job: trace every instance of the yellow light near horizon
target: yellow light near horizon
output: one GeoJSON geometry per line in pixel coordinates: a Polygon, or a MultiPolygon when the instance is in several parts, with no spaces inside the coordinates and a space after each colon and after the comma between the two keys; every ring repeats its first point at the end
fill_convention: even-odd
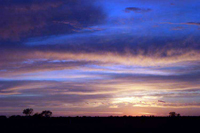
{"type": "Polygon", "coordinates": [[[113,104],[126,103],[124,104],[132,103],[136,103],[140,101],[141,99],[137,97],[124,97],[122,98],[114,98],[112,102],[113,104]]]}

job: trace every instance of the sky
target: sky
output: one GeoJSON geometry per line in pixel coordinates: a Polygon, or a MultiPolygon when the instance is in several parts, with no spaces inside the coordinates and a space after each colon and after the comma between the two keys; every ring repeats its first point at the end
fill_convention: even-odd
{"type": "Polygon", "coordinates": [[[199,0],[168,0],[164,1],[156,0],[25,0],[0,0],[0,111],[0,115],[21,115],[24,108],[34,108],[34,113],[46,110],[51,110],[54,116],[121,116],[126,115],[139,116],[144,115],[167,116],[171,110],[186,116],[200,116],[200,37],[200,4],[199,0]]]}

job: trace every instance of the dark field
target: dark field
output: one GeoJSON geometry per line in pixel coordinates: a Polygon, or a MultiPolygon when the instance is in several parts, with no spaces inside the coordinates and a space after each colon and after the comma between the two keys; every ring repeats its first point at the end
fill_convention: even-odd
{"type": "Polygon", "coordinates": [[[0,118],[0,133],[13,133],[17,132],[22,133],[49,133],[63,133],[67,132],[72,133],[77,132],[81,132],[106,133],[104,132],[113,133],[125,133],[129,132],[136,133],[155,133],[153,132],[160,133],[170,133],[174,132],[178,133],[185,132],[191,133],[195,132],[199,132],[200,121],[200,117],[64,117],[44,118],[22,117],[13,117],[11,118],[0,118]]]}

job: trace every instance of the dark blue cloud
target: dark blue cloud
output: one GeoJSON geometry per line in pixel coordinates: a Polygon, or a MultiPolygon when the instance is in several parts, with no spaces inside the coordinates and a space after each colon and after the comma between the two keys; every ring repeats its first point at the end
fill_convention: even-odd
{"type": "Polygon", "coordinates": [[[0,15],[4,16],[0,21],[0,28],[1,32],[0,37],[1,39],[17,41],[24,38],[37,36],[56,35],[67,33],[73,33],[75,29],[81,29],[84,27],[100,23],[104,20],[105,16],[101,8],[94,5],[92,1],[76,0],[77,1],[67,0],[62,0],[54,1],[56,0],[46,1],[48,0],[40,1],[35,1],[29,0],[25,2],[23,1],[1,1],[0,15]],[[60,21],[62,23],[56,23],[60,21]]]}
{"type": "Polygon", "coordinates": [[[151,9],[147,8],[149,9],[144,9],[136,7],[128,7],[125,9],[125,13],[126,11],[128,13],[132,11],[136,13],[143,13],[151,11],[151,9]]]}

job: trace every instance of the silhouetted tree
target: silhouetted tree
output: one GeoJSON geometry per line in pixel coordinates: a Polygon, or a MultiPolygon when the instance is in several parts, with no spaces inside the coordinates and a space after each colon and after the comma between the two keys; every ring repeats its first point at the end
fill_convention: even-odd
{"type": "Polygon", "coordinates": [[[170,112],[169,115],[171,117],[177,117],[175,116],[179,117],[180,117],[180,116],[179,112],[178,114],[175,112],[170,112]]]}
{"type": "Polygon", "coordinates": [[[27,115],[25,116],[29,116],[33,113],[33,109],[32,108],[28,108],[23,110],[23,114],[27,115]]]}
{"type": "Polygon", "coordinates": [[[175,117],[176,115],[176,113],[174,112],[170,112],[169,115],[171,117],[175,117]]]}
{"type": "Polygon", "coordinates": [[[39,113],[36,113],[32,116],[38,118],[43,116],[39,113]]]}
{"type": "Polygon", "coordinates": [[[41,116],[46,117],[51,117],[52,113],[51,111],[47,110],[43,111],[42,110],[41,116]]]}
{"type": "Polygon", "coordinates": [[[17,115],[13,115],[8,118],[14,119],[18,119],[22,117],[23,116],[17,115]]]}

